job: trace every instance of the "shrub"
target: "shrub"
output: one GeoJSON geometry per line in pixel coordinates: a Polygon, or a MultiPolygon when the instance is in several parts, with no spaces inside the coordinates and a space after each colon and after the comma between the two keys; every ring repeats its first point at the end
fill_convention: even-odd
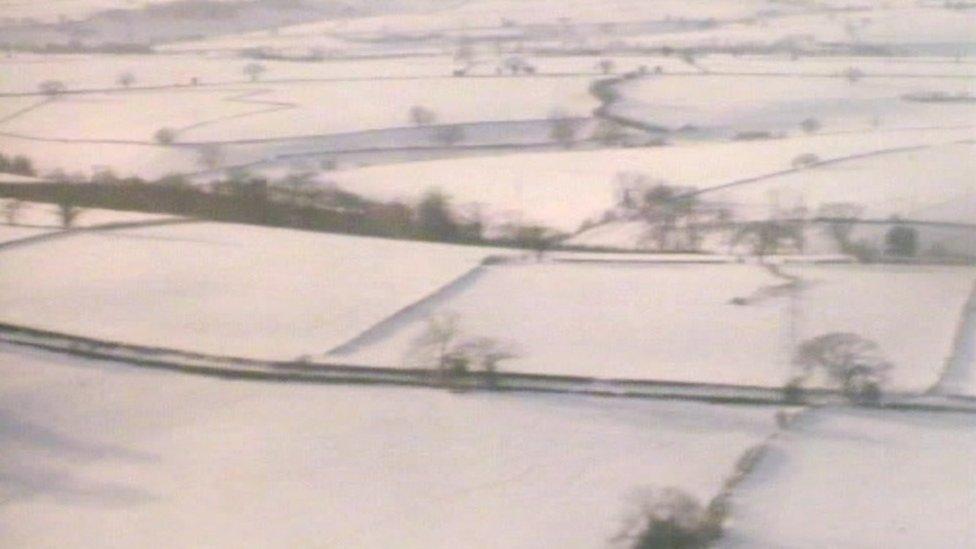
{"type": "Polygon", "coordinates": [[[174,142],[176,137],[176,131],[170,128],[161,128],[154,134],[154,138],[156,142],[166,145],[170,144],[174,142]]]}
{"type": "Polygon", "coordinates": [[[721,536],[723,521],[726,510],[724,505],[703,507],[696,498],[677,488],[666,488],[659,490],[645,489],[635,494],[632,500],[632,507],[625,519],[622,531],[612,540],[634,549],[694,549],[705,548],[721,536]]]}

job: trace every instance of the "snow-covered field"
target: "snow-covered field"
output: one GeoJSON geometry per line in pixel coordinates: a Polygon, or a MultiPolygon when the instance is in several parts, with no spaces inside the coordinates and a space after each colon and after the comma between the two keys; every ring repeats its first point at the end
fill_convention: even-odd
{"type": "Polygon", "coordinates": [[[426,390],[232,382],[162,373],[29,352],[0,347],[0,471],[0,545],[7,547],[276,546],[447,548],[459,547],[600,548],[619,530],[632,491],[643,486],[677,486],[705,501],[714,495],[742,452],[763,439],[775,426],[770,409],[685,403],[445,392],[426,390]]]}
{"type": "Polygon", "coordinates": [[[972,142],[946,145],[855,159],[831,165],[817,166],[752,183],[701,194],[701,198],[732,205],[738,219],[754,220],[767,218],[773,200],[785,209],[802,206],[815,216],[820,207],[832,203],[843,202],[857,205],[864,209],[860,217],[865,219],[884,220],[894,216],[912,220],[957,223],[972,223],[976,217],[976,146],[972,142]]]}
{"type": "MultiPolygon", "coordinates": [[[[823,160],[895,148],[944,143],[970,138],[973,130],[966,128],[954,130],[921,130],[802,136],[767,141],[719,143],[682,142],[670,147],[557,152],[429,161],[390,166],[379,166],[326,174],[322,178],[337,182],[343,189],[372,198],[414,202],[431,188],[437,188],[451,197],[456,205],[480,204],[489,220],[497,224],[516,221],[539,223],[566,231],[574,231],[585,220],[598,218],[617,203],[619,188],[613,177],[620,172],[640,172],[655,180],[702,189],[790,169],[792,160],[802,154],[814,154],[823,160]]],[[[966,150],[962,147],[948,151],[960,172],[946,174],[962,191],[968,187],[961,181],[971,173],[972,159],[951,154],[966,150]]],[[[916,176],[926,168],[909,160],[902,163],[916,176]]],[[[844,163],[823,174],[847,174],[844,163]]],[[[817,169],[796,177],[813,178],[822,170],[817,169]]],[[[816,181],[835,189],[830,179],[824,178],[816,181]]],[[[882,190],[891,187],[886,181],[879,181],[882,190]]],[[[928,188],[937,191],[938,186],[927,182],[928,188]]],[[[763,196],[763,205],[768,204],[768,198],[763,196]]]]}
{"type": "Polygon", "coordinates": [[[120,176],[136,175],[148,178],[158,178],[169,174],[193,172],[201,169],[199,154],[190,148],[168,147],[152,144],[93,143],[89,142],[60,142],[2,135],[3,126],[0,124],[0,149],[4,154],[29,156],[41,174],[45,175],[58,169],[71,174],[79,174],[84,177],[90,177],[105,169],[110,169],[120,176]]]}
{"type": "Polygon", "coordinates": [[[801,341],[831,332],[853,332],[878,343],[880,351],[895,365],[890,374],[891,387],[899,389],[921,391],[933,385],[953,351],[954,337],[963,317],[965,305],[976,284],[976,268],[962,267],[832,265],[790,265],[783,270],[804,279],[806,287],[798,296],[795,307],[794,327],[801,341]]]}
{"type": "Polygon", "coordinates": [[[154,133],[163,127],[178,130],[178,141],[227,141],[341,133],[412,125],[409,109],[421,105],[435,112],[439,123],[454,123],[500,120],[545,119],[557,110],[569,116],[587,116],[598,103],[588,92],[590,77],[563,78],[559,77],[468,79],[445,76],[439,78],[242,84],[231,87],[185,87],[162,91],[133,91],[125,93],[86,94],[61,98],[2,123],[1,132],[51,139],[152,141],[154,133]]]}
{"type": "Polygon", "coordinates": [[[8,243],[14,241],[50,233],[50,229],[4,225],[0,225],[0,244],[8,243]]]}
{"type": "Polygon", "coordinates": [[[624,98],[611,109],[614,114],[672,130],[687,127],[711,130],[730,137],[745,132],[800,132],[800,123],[808,119],[818,120],[824,132],[868,130],[877,127],[902,128],[911,127],[954,126],[976,120],[976,103],[926,103],[904,100],[903,95],[933,92],[975,94],[976,81],[969,79],[936,79],[873,77],[852,82],[843,76],[844,69],[839,67],[836,76],[737,76],[733,75],[651,76],[629,81],[618,87],[624,98]]]}
{"type": "Polygon", "coordinates": [[[235,356],[287,359],[331,348],[476,266],[491,249],[352,237],[226,224],[203,223],[81,234],[58,240],[4,251],[0,285],[0,320],[110,340],[235,356]]]}
{"type": "Polygon", "coordinates": [[[408,366],[414,341],[425,330],[430,316],[456,314],[466,336],[487,337],[511,344],[521,355],[503,366],[509,371],[691,382],[778,386],[797,373],[791,364],[793,344],[830,332],[853,332],[878,342],[882,351],[895,364],[890,385],[899,390],[923,390],[934,384],[950,354],[963,307],[976,281],[976,269],[960,268],[835,265],[791,265],[785,270],[804,279],[806,286],[791,305],[790,291],[773,289],[787,283],[756,265],[730,264],[540,264],[486,266],[477,277],[407,313],[393,318],[329,356],[361,365],[408,366]],[[743,306],[732,302],[735,297],[750,300],[743,306]]]}
{"type": "Polygon", "coordinates": [[[839,410],[820,410],[800,421],[793,430],[777,441],[754,474],[739,490],[734,501],[731,531],[719,548],[788,547],[797,549],[830,547],[863,548],[972,547],[976,542],[976,462],[971,458],[976,452],[976,421],[972,416],[839,410]]]}

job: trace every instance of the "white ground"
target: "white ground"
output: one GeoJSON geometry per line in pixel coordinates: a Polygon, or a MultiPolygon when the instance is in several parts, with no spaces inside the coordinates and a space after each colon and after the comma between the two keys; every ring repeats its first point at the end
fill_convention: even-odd
{"type": "Polygon", "coordinates": [[[6,547],[289,546],[443,548],[463,547],[598,548],[617,532],[630,492],[643,485],[677,486],[706,501],[715,493],[741,453],[774,429],[772,410],[687,403],[592,399],[575,397],[462,394],[425,390],[231,382],[149,371],[0,348],[0,472],[0,544],[6,547]]]}
{"type": "Polygon", "coordinates": [[[35,228],[14,226],[4,225],[0,225],[0,244],[11,242],[25,238],[33,237],[52,232],[50,229],[35,228]]]}
{"type": "Polygon", "coordinates": [[[486,336],[513,345],[521,356],[503,365],[507,371],[692,382],[779,386],[798,372],[790,365],[793,343],[831,332],[850,331],[876,341],[895,366],[890,387],[900,390],[923,390],[935,383],[951,351],[962,308],[976,282],[976,270],[965,268],[790,265],[785,271],[805,278],[810,284],[795,303],[795,317],[787,295],[761,297],[744,306],[731,303],[734,298],[754,298],[762,288],[785,284],[756,265],[525,264],[488,267],[470,284],[396,319],[332,357],[353,363],[409,367],[413,345],[432,315],[457,314],[465,337],[486,336]]]}
{"type": "Polygon", "coordinates": [[[778,441],[749,480],[738,489],[734,502],[731,532],[719,546],[724,548],[769,547],[809,548],[842,547],[855,549],[936,547],[961,549],[976,544],[976,460],[976,421],[970,416],[823,410],[801,421],[796,428],[778,441]]]}
{"type": "Polygon", "coordinates": [[[186,87],[163,91],[132,91],[124,93],[69,95],[0,124],[0,132],[51,139],[152,141],[155,132],[163,127],[181,131],[177,140],[194,141],[224,141],[341,133],[412,125],[408,111],[418,104],[436,111],[440,123],[452,123],[503,120],[545,119],[556,110],[571,116],[587,116],[598,103],[588,92],[591,77],[556,77],[468,79],[445,77],[421,79],[294,83],[241,84],[229,87],[186,87]]]}
{"type": "MultiPolygon", "coordinates": [[[[392,166],[379,166],[322,175],[323,179],[337,182],[343,189],[377,199],[415,201],[431,188],[438,188],[452,197],[457,206],[480,204],[491,222],[498,224],[516,221],[540,223],[566,231],[575,231],[584,220],[597,218],[615,205],[618,189],[613,177],[620,172],[639,172],[659,181],[704,188],[789,169],[793,158],[808,152],[825,159],[898,147],[948,142],[971,137],[972,129],[953,130],[920,130],[803,136],[756,142],[712,143],[683,143],[661,148],[539,153],[417,162],[392,166]]],[[[965,169],[972,161],[955,156],[955,164],[965,169]]],[[[968,174],[964,171],[949,175],[955,180],[968,174]]],[[[843,173],[843,167],[825,173],[843,173]]],[[[915,166],[913,174],[926,168],[915,166]]]]}
{"type": "Polygon", "coordinates": [[[976,269],[961,267],[830,265],[790,265],[784,271],[802,277],[809,284],[796,303],[795,327],[801,341],[831,332],[852,332],[877,342],[881,351],[894,365],[890,380],[892,388],[921,391],[933,385],[953,351],[954,336],[961,322],[964,306],[976,283],[976,269]]]}
{"type": "Polygon", "coordinates": [[[414,339],[425,329],[429,315],[450,312],[458,315],[466,336],[485,336],[513,344],[522,356],[503,365],[506,371],[622,378],[780,386],[790,376],[789,351],[782,324],[785,309],[781,301],[773,300],[746,307],[729,303],[733,298],[749,296],[764,286],[781,282],[755,265],[621,265],[529,264],[487,267],[480,278],[457,295],[403,318],[392,333],[349,354],[337,354],[335,358],[355,363],[397,365],[408,359],[414,339]]]}
{"type": "Polygon", "coordinates": [[[814,216],[825,203],[848,202],[863,207],[861,218],[883,220],[895,216],[910,220],[962,223],[972,223],[976,217],[976,144],[964,143],[876,156],[808,169],[767,179],[763,181],[703,194],[701,200],[721,202],[732,206],[737,219],[767,219],[773,202],[786,209],[802,205],[814,216]]]}
{"type": "Polygon", "coordinates": [[[0,149],[4,154],[28,156],[42,175],[55,170],[62,170],[71,174],[77,173],[89,177],[109,167],[120,176],[136,175],[148,178],[158,178],[169,174],[200,171],[199,155],[190,149],[174,148],[154,145],[118,144],[49,141],[12,137],[0,135],[0,149]]]}
{"type": "Polygon", "coordinates": [[[845,68],[838,67],[837,76],[819,77],[795,76],[740,76],[718,75],[680,76],[651,76],[625,83],[619,87],[624,99],[611,112],[654,125],[672,129],[688,126],[721,130],[731,134],[748,131],[797,131],[802,121],[811,117],[820,121],[824,131],[868,130],[877,127],[897,128],[958,125],[976,120],[976,103],[938,104],[904,101],[901,96],[909,93],[942,92],[976,94],[976,81],[965,79],[936,80],[917,78],[871,77],[852,84],[840,75],[845,68]]]}
{"type": "Polygon", "coordinates": [[[286,359],[331,348],[474,267],[491,249],[352,237],[226,224],[202,223],[79,235],[2,252],[4,267],[0,273],[0,318],[6,321],[110,340],[235,356],[286,359]]]}

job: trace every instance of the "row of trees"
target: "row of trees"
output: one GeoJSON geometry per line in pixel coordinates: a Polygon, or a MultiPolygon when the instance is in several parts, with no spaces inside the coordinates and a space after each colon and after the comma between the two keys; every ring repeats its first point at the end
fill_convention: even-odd
{"type": "Polygon", "coordinates": [[[6,156],[0,152],[0,174],[6,173],[27,176],[33,176],[38,175],[34,167],[32,162],[28,157],[20,155],[14,156],[6,156]]]}
{"type": "Polygon", "coordinates": [[[875,250],[869,243],[853,240],[853,231],[861,221],[864,210],[863,206],[847,202],[827,202],[811,212],[803,208],[776,211],[769,219],[741,222],[734,219],[732,209],[723,204],[706,201],[695,188],[672,185],[637,172],[621,172],[614,177],[618,195],[616,208],[605,216],[607,220],[619,219],[640,220],[647,226],[641,245],[660,251],[698,251],[706,233],[714,231],[729,233],[729,249],[746,247],[759,258],[788,251],[802,254],[807,244],[806,234],[811,223],[816,223],[837,246],[841,252],[866,261],[876,260],[880,255],[899,257],[915,257],[918,252],[918,232],[914,227],[904,224],[896,217],[891,218],[891,225],[885,234],[883,250],[875,250]]]}

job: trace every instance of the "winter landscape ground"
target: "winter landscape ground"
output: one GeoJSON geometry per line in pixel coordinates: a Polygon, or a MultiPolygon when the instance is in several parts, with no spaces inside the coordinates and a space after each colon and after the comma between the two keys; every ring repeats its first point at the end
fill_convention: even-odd
{"type": "Polygon", "coordinates": [[[966,548],[976,544],[976,3],[881,0],[157,0],[0,1],[0,547],[654,548],[966,548]]]}

